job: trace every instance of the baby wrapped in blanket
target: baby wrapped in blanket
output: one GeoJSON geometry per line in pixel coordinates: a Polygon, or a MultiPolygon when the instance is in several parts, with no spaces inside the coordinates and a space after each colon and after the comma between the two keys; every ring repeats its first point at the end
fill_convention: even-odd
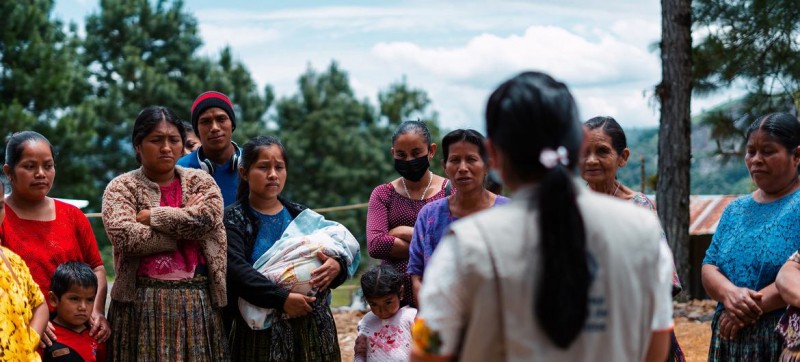
{"type": "MultiPolygon", "coordinates": [[[[254,264],[255,269],[279,286],[296,293],[312,296],[317,292],[310,286],[311,272],[322,265],[316,254],[320,251],[329,256],[344,261],[347,266],[348,277],[352,277],[357,269],[360,259],[359,244],[353,235],[342,225],[336,222],[327,220],[321,215],[307,208],[291,222],[280,238],[254,264]]],[[[240,313],[251,328],[257,330],[269,328],[278,315],[274,309],[262,308],[251,304],[240,297],[238,301],[240,313]]]]}

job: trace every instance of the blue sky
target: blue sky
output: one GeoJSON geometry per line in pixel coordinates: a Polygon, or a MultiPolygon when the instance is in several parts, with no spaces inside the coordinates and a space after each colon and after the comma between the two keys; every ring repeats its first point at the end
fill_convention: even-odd
{"type": "MultiPolygon", "coordinates": [[[[334,59],[349,73],[352,86],[359,97],[376,101],[378,91],[405,77],[409,85],[427,90],[443,126],[449,128],[467,127],[482,130],[482,116],[486,99],[495,86],[507,78],[523,70],[541,70],[568,84],[576,98],[584,120],[600,114],[613,116],[625,127],[653,127],[658,125],[658,109],[652,95],[652,88],[660,79],[660,60],[652,45],[660,36],[660,2],[656,0],[612,0],[604,2],[584,0],[540,1],[419,1],[413,0],[371,1],[225,1],[187,0],[184,6],[197,17],[204,44],[201,53],[215,57],[223,46],[230,45],[236,57],[246,64],[259,86],[272,85],[280,98],[297,92],[296,79],[309,65],[321,71],[334,59]]],[[[98,9],[98,0],[56,0],[55,16],[83,25],[84,16],[98,9]]],[[[693,114],[730,99],[735,92],[725,92],[693,101],[693,114]]]]}

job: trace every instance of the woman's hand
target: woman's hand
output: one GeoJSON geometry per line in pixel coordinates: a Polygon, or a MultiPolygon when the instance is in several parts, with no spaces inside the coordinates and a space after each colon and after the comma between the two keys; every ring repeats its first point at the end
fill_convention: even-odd
{"type": "Polygon", "coordinates": [[[284,313],[290,318],[301,317],[306,315],[312,311],[312,309],[309,303],[315,302],[316,298],[314,297],[310,297],[297,293],[291,292],[288,296],[283,306],[284,313]]]}
{"type": "Polygon", "coordinates": [[[763,312],[759,305],[763,296],[761,293],[745,288],[734,287],[725,293],[722,300],[725,310],[732,314],[745,324],[753,324],[763,312]]]}
{"type": "Polygon", "coordinates": [[[48,321],[44,332],[41,336],[40,347],[45,348],[51,346],[55,340],[56,341],[55,329],[52,322],[48,321]]]}
{"type": "Polygon", "coordinates": [[[748,324],[746,324],[732,313],[726,310],[722,314],[720,318],[719,326],[719,330],[720,336],[724,339],[735,339],[737,334],[740,329],[744,328],[748,324]]]}
{"type": "Polygon", "coordinates": [[[90,321],[91,327],[90,332],[90,336],[91,336],[100,343],[107,341],[111,334],[110,324],[104,315],[96,312],[92,314],[90,321]]]}
{"type": "Polygon", "coordinates": [[[327,289],[331,282],[338,276],[341,271],[341,267],[339,263],[336,259],[332,258],[320,251],[316,256],[324,263],[319,267],[315,269],[311,272],[312,278],[310,282],[310,285],[319,291],[327,289]]]}
{"type": "Polygon", "coordinates": [[[202,194],[195,194],[191,196],[190,196],[186,203],[185,203],[183,207],[187,208],[201,204],[204,198],[202,194]]]}
{"type": "Polygon", "coordinates": [[[354,346],[354,354],[357,355],[366,355],[368,346],[367,345],[367,337],[364,335],[359,335],[356,340],[354,346]]]}
{"type": "Polygon", "coordinates": [[[151,225],[150,222],[151,211],[149,209],[145,209],[138,212],[136,217],[136,221],[139,223],[149,226],[151,225]]]}

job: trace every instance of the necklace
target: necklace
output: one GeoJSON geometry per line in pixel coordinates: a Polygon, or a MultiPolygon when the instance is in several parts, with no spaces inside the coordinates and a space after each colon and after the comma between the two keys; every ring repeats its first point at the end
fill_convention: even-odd
{"type": "Polygon", "coordinates": [[[612,197],[615,197],[617,193],[620,188],[621,184],[620,182],[616,181],[615,183],[617,184],[616,188],[612,195],[612,197]]]}
{"type": "MultiPolygon", "coordinates": [[[[429,182],[425,189],[424,190],[420,199],[420,201],[424,200],[425,196],[431,185],[433,177],[432,171],[429,171],[430,179],[429,177],[429,182]]],[[[409,199],[413,199],[412,198],[406,185],[404,176],[400,178],[406,194],[409,199]]]]}

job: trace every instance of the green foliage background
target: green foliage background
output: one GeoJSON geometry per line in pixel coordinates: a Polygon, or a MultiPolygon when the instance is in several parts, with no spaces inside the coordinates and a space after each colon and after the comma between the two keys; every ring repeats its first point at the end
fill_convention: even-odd
{"type": "MultiPolygon", "coordinates": [[[[716,153],[715,145],[713,139],[709,138],[710,130],[707,126],[696,124],[692,132],[692,163],[690,171],[691,189],[691,195],[708,194],[745,194],[753,191],[755,187],[750,178],[742,157],[724,157],[716,153]]],[[[627,166],[619,169],[617,175],[621,182],[635,190],[640,191],[641,185],[641,161],[640,156],[644,156],[645,170],[645,194],[655,194],[655,179],[657,171],[658,128],[649,128],[647,129],[629,129],[625,131],[631,153],[627,166]]]]}
{"type": "MultiPolygon", "coordinates": [[[[424,90],[411,87],[403,77],[379,92],[377,105],[355,96],[346,71],[334,61],[324,70],[309,69],[298,77],[296,93],[277,99],[269,84],[260,90],[244,65],[228,47],[211,57],[198,54],[202,44],[196,18],[184,8],[183,0],[100,0],[99,10],[87,16],[84,30],[53,17],[54,0],[0,1],[0,84],[0,137],[22,130],[35,130],[47,136],[56,148],[57,179],[51,196],[89,200],[88,212],[99,212],[101,193],[110,179],[137,166],[129,139],[133,121],[141,108],[156,104],[170,107],[181,117],[188,120],[191,101],[202,91],[213,89],[227,93],[235,104],[238,127],[233,139],[241,144],[252,136],[277,133],[288,149],[290,164],[286,196],[314,208],[367,202],[372,188],[395,177],[389,153],[391,132],[404,119],[426,120],[436,141],[445,133],[438,127],[438,116],[424,90]]],[[[694,29],[703,31],[694,48],[694,88],[697,95],[707,94],[743,81],[748,85],[746,97],[696,118],[692,135],[691,193],[695,194],[739,194],[754,190],[742,160],[743,129],[757,116],[772,111],[795,111],[800,92],[800,67],[797,61],[800,51],[797,22],[800,6],[789,0],[725,2],[698,0],[693,3],[694,29]]],[[[646,193],[654,193],[657,164],[657,129],[628,129],[631,160],[617,175],[626,185],[640,189],[640,155],[645,156],[646,193]]],[[[345,223],[363,243],[366,208],[329,214],[331,218],[345,223]]],[[[110,247],[99,219],[91,219],[105,259],[110,262],[110,247]]],[[[434,172],[442,174],[440,151],[432,165],[434,172]]]]}
{"type": "MultiPolygon", "coordinates": [[[[82,33],[74,24],[66,25],[52,16],[54,1],[34,0],[25,2],[1,2],[0,9],[6,18],[0,25],[0,133],[3,138],[21,130],[35,130],[48,137],[56,151],[56,181],[50,196],[89,200],[88,212],[99,212],[104,187],[113,177],[137,167],[130,140],[131,128],[139,110],[150,105],[162,105],[170,108],[183,119],[188,119],[190,104],[199,93],[212,89],[228,94],[235,106],[237,129],[232,138],[240,144],[255,135],[278,134],[287,148],[290,165],[285,197],[313,208],[347,205],[367,202],[372,188],[396,177],[389,152],[391,133],[405,119],[421,119],[430,126],[434,139],[441,139],[437,113],[430,109],[431,102],[424,90],[412,88],[403,78],[379,92],[377,105],[355,96],[346,72],[334,62],[321,72],[311,68],[299,76],[295,94],[277,100],[269,84],[260,90],[245,66],[233,57],[231,49],[227,47],[214,57],[201,56],[198,51],[203,43],[198,31],[197,19],[185,9],[183,1],[151,0],[101,0],[98,11],[87,16],[82,33]]],[[[329,218],[342,222],[364,243],[366,208],[328,214],[329,218]]],[[[111,247],[98,217],[91,220],[109,274],[113,274],[111,247]]],[[[433,171],[442,174],[441,159],[437,158],[433,165],[433,171]]]]}

